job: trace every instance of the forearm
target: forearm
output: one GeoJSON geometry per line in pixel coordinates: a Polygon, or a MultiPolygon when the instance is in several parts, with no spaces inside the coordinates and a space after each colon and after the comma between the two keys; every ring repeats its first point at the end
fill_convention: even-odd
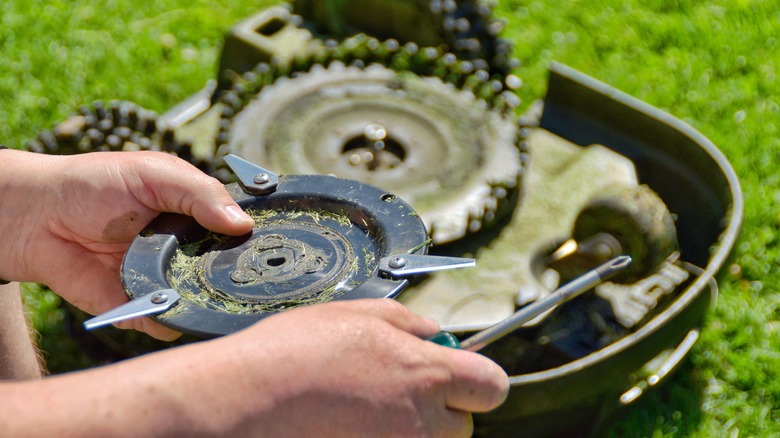
{"type": "MultiPolygon", "coordinates": [[[[146,436],[192,436],[225,434],[234,429],[242,414],[228,398],[238,390],[212,383],[221,381],[224,374],[234,372],[227,354],[215,355],[210,346],[201,344],[164,352],[106,367],[33,381],[0,384],[0,428],[5,436],[146,436]]],[[[236,380],[225,377],[226,382],[236,380]]]]}
{"type": "Polygon", "coordinates": [[[6,285],[0,285],[0,380],[15,380],[36,379],[42,377],[42,370],[41,361],[35,345],[31,338],[30,331],[25,317],[18,283],[11,283],[6,285]]]}
{"type": "Polygon", "coordinates": [[[506,374],[488,359],[470,352],[443,347],[422,339],[438,331],[437,324],[414,315],[392,300],[353,300],[294,309],[266,319],[245,330],[216,340],[193,344],[98,369],[34,381],[0,384],[0,431],[7,436],[328,436],[466,436],[472,432],[471,411],[483,412],[495,408],[505,399],[509,386],[506,374]]]}
{"type": "MultiPolygon", "coordinates": [[[[7,149],[0,149],[0,237],[0,275],[1,279],[20,279],[19,266],[20,254],[15,254],[20,242],[27,240],[20,233],[21,224],[29,224],[33,218],[25,217],[22,207],[29,202],[31,184],[25,185],[24,171],[36,169],[37,165],[28,170],[19,160],[28,153],[7,149]]],[[[25,317],[18,283],[0,284],[0,380],[14,380],[37,379],[43,375],[42,363],[25,317]]]]}

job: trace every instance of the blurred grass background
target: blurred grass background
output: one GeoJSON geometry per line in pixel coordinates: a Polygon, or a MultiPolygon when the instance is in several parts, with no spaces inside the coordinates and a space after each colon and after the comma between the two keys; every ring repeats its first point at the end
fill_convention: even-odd
{"type": "MultiPolygon", "coordinates": [[[[780,62],[780,4],[775,0],[629,0],[499,0],[496,14],[508,20],[504,35],[515,41],[515,55],[523,62],[516,72],[523,80],[523,108],[544,95],[548,62],[558,60],[666,111],[694,126],[723,150],[740,176],[746,200],[746,215],[742,235],[720,279],[721,297],[704,321],[702,336],[682,368],[662,387],[647,394],[610,432],[613,436],[660,437],[694,436],[767,437],[780,435],[780,378],[780,323],[778,317],[780,270],[780,82],[776,77],[780,62]]],[[[214,77],[223,35],[233,23],[276,1],[202,0],[161,0],[146,3],[109,0],[4,0],[0,5],[0,142],[18,147],[73,112],[79,105],[97,100],[125,99],[161,113],[197,90],[214,77]]],[[[62,357],[50,357],[49,365],[55,372],[90,365],[69,340],[59,299],[41,288],[30,286],[25,293],[30,315],[47,351],[71,352],[62,357]]]]}

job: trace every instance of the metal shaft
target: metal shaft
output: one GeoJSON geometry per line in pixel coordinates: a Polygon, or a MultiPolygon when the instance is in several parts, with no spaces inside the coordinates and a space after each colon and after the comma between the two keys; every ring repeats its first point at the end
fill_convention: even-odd
{"type": "Polygon", "coordinates": [[[570,300],[612,276],[628,266],[632,261],[629,255],[618,256],[562,286],[547,296],[524,307],[516,312],[511,316],[500,322],[465,339],[460,345],[463,350],[477,351],[513,331],[534,318],[554,307],[570,300]]]}

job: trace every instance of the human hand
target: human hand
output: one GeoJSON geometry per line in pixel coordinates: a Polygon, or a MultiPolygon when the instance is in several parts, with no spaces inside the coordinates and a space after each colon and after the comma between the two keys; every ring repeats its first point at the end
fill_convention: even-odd
{"type": "MultiPolygon", "coordinates": [[[[154,152],[104,152],[70,156],[48,156],[5,149],[0,177],[0,228],[4,236],[0,251],[0,279],[41,282],[81,309],[93,314],[104,312],[127,301],[120,282],[119,272],[123,256],[132,240],[147,224],[161,212],[181,213],[193,216],[201,225],[213,231],[231,235],[240,235],[250,231],[254,223],[227,194],[223,185],[184,161],[167,154],[154,152]]],[[[177,334],[144,317],[120,324],[124,328],[137,328],[157,337],[171,339],[177,334]]]]}
{"type": "Polygon", "coordinates": [[[25,384],[0,384],[0,405],[5,435],[117,436],[130,434],[140,436],[313,436],[452,437],[469,436],[473,430],[470,412],[487,411],[503,403],[509,389],[508,378],[499,366],[477,353],[447,348],[423,339],[439,331],[436,323],[415,315],[391,299],[374,299],[334,302],[290,310],[265,319],[241,332],[209,341],[174,348],[84,372],[66,374],[25,384]]]}
{"type": "Polygon", "coordinates": [[[245,414],[241,428],[249,434],[258,432],[253,428],[259,427],[261,436],[440,436],[447,437],[470,436],[473,430],[471,412],[484,412],[499,406],[507,396],[509,386],[506,374],[499,366],[479,354],[440,346],[424,340],[439,331],[436,323],[413,314],[394,300],[374,299],[331,303],[293,310],[264,320],[249,329],[213,342],[221,353],[229,355],[232,370],[242,372],[238,387],[222,380],[224,393],[235,395],[240,408],[223,406],[221,410],[245,414]]]}

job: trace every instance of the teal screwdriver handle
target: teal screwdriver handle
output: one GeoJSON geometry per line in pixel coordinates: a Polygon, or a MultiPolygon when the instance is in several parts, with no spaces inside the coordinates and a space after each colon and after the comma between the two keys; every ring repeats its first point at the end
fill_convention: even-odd
{"type": "Polygon", "coordinates": [[[440,331],[440,332],[426,339],[431,342],[433,342],[439,345],[452,348],[459,349],[461,348],[460,342],[452,333],[445,331],[440,331]]]}

